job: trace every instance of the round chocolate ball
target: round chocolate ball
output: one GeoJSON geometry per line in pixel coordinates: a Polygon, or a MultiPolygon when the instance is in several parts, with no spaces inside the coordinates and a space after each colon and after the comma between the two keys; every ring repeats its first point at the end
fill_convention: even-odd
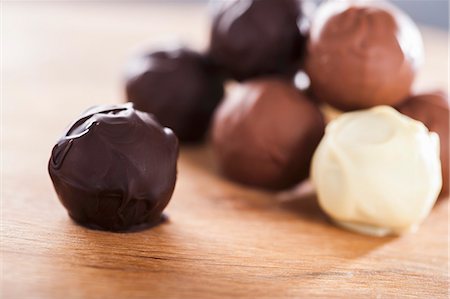
{"type": "Polygon", "coordinates": [[[358,232],[377,236],[396,235],[414,231],[430,212],[441,190],[442,182],[439,155],[439,139],[437,134],[428,130],[422,123],[403,115],[390,106],[378,106],[374,108],[345,113],[330,122],[327,126],[326,133],[315,152],[312,163],[311,179],[317,194],[319,205],[336,223],[345,228],[358,232]]]}
{"type": "Polygon", "coordinates": [[[300,29],[301,25],[307,23],[302,13],[301,4],[298,0],[237,0],[227,2],[214,16],[211,33],[209,53],[212,59],[231,76],[238,80],[242,80],[267,74],[280,74],[292,77],[298,68],[298,63],[304,52],[304,47],[306,43],[306,33],[300,29]]]}
{"type": "Polygon", "coordinates": [[[235,87],[221,104],[216,112],[213,122],[212,133],[213,148],[223,174],[232,180],[257,187],[272,189],[281,189],[291,187],[308,177],[312,155],[324,132],[324,122],[320,110],[301,93],[291,83],[272,78],[249,81],[235,87]]]}
{"type": "Polygon", "coordinates": [[[449,143],[449,108],[448,95],[442,92],[436,92],[420,94],[412,96],[396,108],[402,113],[406,115],[425,124],[425,125],[429,130],[438,133],[440,140],[440,153],[442,173],[442,180],[443,184],[441,194],[445,196],[449,194],[449,143]]]}
{"type": "Polygon", "coordinates": [[[48,166],[49,173],[56,192],[61,202],[68,211],[70,217],[78,223],[91,228],[114,231],[121,231],[147,227],[159,223],[163,210],[169,202],[175,186],[177,169],[178,143],[177,139],[170,129],[162,127],[150,114],[135,110],[130,102],[129,104],[96,106],[87,110],[71,125],[53,148],[48,166]]]}
{"type": "Polygon", "coordinates": [[[223,83],[221,77],[207,58],[200,54],[185,48],[176,48],[174,49],[148,52],[133,58],[127,66],[126,75],[126,92],[127,100],[134,103],[136,109],[151,113],[165,126],[171,128],[182,142],[197,142],[202,140],[209,126],[213,111],[223,96],[223,83]]]}
{"type": "Polygon", "coordinates": [[[397,105],[408,96],[416,73],[423,59],[423,48],[422,39],[417,27],[409,17],[397,8],[382,2],[378,3],[368,2],[353,3],[349,1],[328,1],[320,6],[312,21],[305,62],[305,69],[311,80],[311,88],[315,96],[320,100],[342,110],[351,110],[367,108],[379,105],[397,105]]]}

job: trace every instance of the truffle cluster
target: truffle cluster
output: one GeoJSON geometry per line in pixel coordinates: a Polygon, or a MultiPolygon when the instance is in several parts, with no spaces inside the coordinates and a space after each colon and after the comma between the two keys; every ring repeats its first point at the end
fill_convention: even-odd
{"type": "Polygon", "coordinates": [[[384,2],[359,2],[329,1],[318,7],[312,20],[305,61],[305,71],[310,79],[310,93],[317,101],[344,111],[372,108],[371,109],[345,113],[329,123],[324,137],[314,155],[312,166],[312,180],[316,188],[320,205],[333,220],[347,229],[375,235],[399,234],[415,229],[428,214],[439,194],[448,195],[449,176],[448,171],[449,105],[447,95],[440,92],[411,95],[411,86],[423,59],[423,45],[419,31],[411,19],[397,8],[384,2]],[[388,107],[376,107],[380,105],[388,105],[397,109],[401,114],[388,107]]]}
{"type": "Polygon", "coordinates": [[[449,194],[449,107],[447,95],[442,93],[412,94],[411,87],[423,59],[423,46],[420,33],[411,19],[396,7],[382,2],[326,1],[310,15],[300,0],[235,0],[222,2],[213,15],[208,49],[201,53],[185,47],[146,49],[126,64],[124,88],[127,104],[91,108],[76,120],[54,147],[49,164],[49,172],[60,200],[74,220],[90,227],[116,231],[157,224],[174,190],[179,139],[182,143],[201,142],[209,134],[217,163],[223,175],[240,184],[271,190],[291,188],[311,176],[321,207],[337,223],[349,229],[376,235],[397,234],[412,230],[427,216],[439,193],[449,194]],[[327,105],[346,112],[326,126],[321,108],[327,105]],[[310,85],[301,90],[298,86],[308,81],[310,85]],[[224,92],[226,79],[228,90],[224,92]]]}
{"type": "Polygon", "coordinates": [[[213,148],[220,168],[225,176],[237,182],[261,188],[277,190],[293,187],[308,177],[312,155],[323,134],[325,124],[319,108],[311,102],[307,95],[295,87],[293,76],[299,69],[304,58],[307,35],[306,26],[309,22],[304,13],[302,3],[296,0],[239,0],[229,2],[218,10],[214,17],[212,24],[209,51],[210,58],[228,75],[238,81],[231,88],[214,115],[211,135],[213,148]]]}
{"type": "Polygon", "coordinates": [[[239,0],[222,2],[213,16],[209,46],[205,53],[197,53],[186,48],[171,50],[148,50],[128,62],[125,81],[127,100],[133,102],[136,108],[154,114],[162,124],[173,129],[181,142],[201,141],[209,127],[212,118],[211,134],[217,161],[224,175],[240,183],[268,189],[281,189],[291,187],[308,177],[311,157],[323,134],[324,122],[319,108],[310,102],[307,95],[295,88],[293,77],[300,67],[305,53],[308,20],[303,11],[302,1],[297,0],[239,0]],[[223,100],[223,79],[233,79],[237,81],[223,100]],[[221,99],[222,102],[214,115],[214,109],[221,99]]]}
{"type": "MultiPolygon", "coordinates": [[[[223,174],[236,181],[254,186],[272,189],[288,188],[307,178],[310,168],[321,206],[329,216],[344,227],[364,233],[379,235],[398,234],[414,230],[427,215],[439,194],[448,195],[448,146],[449,108],[447,96],[442,93],[411,95],[411,87],[423,59],[423,47],[421,35],[412,20],[400,10],[388,3],[328,1],[318,7],[310,22],[306,22],[301,10],[290,10],[296,13],[297,24],[310,23],[309,33],[299,30],[297,63],[289,54],[288,40],[294,36],[294,27],[287,26],[291,16],[283,8],[294,5],[294,1],[282,1],[274,8],[268,8],[276,1],[235,1],[220,10],[214,19],[210,45],[211,59],[237,81],[215,113],[212,128],[212,145],[223,174]],[[310,84],[306,91],[295,90],[290,66],[275,68],[271,63],[289,61],[308,76],[310,84]],[[345,114],[329,124],[323,139],[324,123],[317,105],[325,104],[344,111],[374,108],[345,114]],[[263,21],[269,10],[274,12],[274,22],[263,21]],[[285,50],[284,60],[273,58],[285,50]],[[311,164],[311,157],[320,142],[311,164]]],[[[303,73],[298,80],[306,81],[303,73]]]]}

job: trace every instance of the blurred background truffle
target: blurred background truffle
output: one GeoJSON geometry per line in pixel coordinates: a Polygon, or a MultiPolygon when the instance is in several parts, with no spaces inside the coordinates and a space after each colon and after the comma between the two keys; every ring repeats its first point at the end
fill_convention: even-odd
{"type": "Polygon", "coordinates": [[[317,98],[341,110],[350,110],[367,108],[378,105],[394,105],[399,103],[408,96],[416,73],[423,59],[423,48],[422,39],[417,27],[409,17],[397,8],[385,2],[364,2],[328,1],[319,7],[312,21],[305,63],[306,71],[310,78],[312,91],[317,98]]]}
{"type": "Polygon", "coordinates": [[[268,74],[280,74],[288,77],[293,75],[297,70],[299,61],[303,54],[306,41],[306,30],[307,22],[302,12],[300,0],[235,0],[233,1],[225,1],[215,14],[211,30],[209,54],[216,63],[235,79],[242,80],[268,74]]]}
{"type": "Polygon", "coordinates": [[[236,181],[246,184],[269,189],[281,189],[290,187],[308,177],[311,158],[324,132],[324,123],[321,113],[317,107],[312,103],[290,83],[281,80],[265,78],[251,81],[235,86],[219,107],[214,118],[212,132],[213,148],[221,169],[226,176],[236,181]]]}
{"type": "Polygon", "coordinates": [[[399,106],[396,108],[402,113],[425,124],[429,130],[437,133],[440,138],[440,151],[443,185],[441,195],[445,196],[449,194],[449,127],[449,107],[448,96],[446,93],[439,91],[434,92],[419,94],[412,96],[399,106]]]}
{"type": "Polygon", "coordinates": [[[223,83],[220,76],[207,58],[200,54],[189,49],[181,47],[156,51],[149,51],[133,58],[128,64],[126,70],[126,92],[127,100],[134,103],[136,109],[151,113],[165,126],[171,128],[182,142],[196,142],[202,140],[209,126],[212,113],[224,94],[223,83]]]}

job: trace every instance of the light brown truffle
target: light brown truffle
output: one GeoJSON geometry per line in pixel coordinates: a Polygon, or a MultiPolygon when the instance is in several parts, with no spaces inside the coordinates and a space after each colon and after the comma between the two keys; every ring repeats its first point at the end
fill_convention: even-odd
{"type": "Polygon", "coordinates": [[[290,187],[308,177],[311,158],[324,132],[324,123],[321,113],[317,107],[313,104],[290,83],[275,79],[259,79],[236,86],[223,101],[216,112],[213,122],[212,134],[213,146],[219,165],[224,175],[233,180],[245,184],[268,189],[281,189],[290,187]]]}
{"type": "Polygon", "coordinates": [[[312,22],[310,36],[307,47],[307,57],[305,63],[306,71],[311,80],[311,89],[317,98],[341,110],[351,110],[369,108],[378,105],[394,105],[398,104],[409,95],[415,74],[423,58],[423,46],[421,36],[416,26],[411,19],[398,9],[385,3],[369,3],[365,2],[353,4],[343,1],[330,1],[320,6],[312,22]]]}

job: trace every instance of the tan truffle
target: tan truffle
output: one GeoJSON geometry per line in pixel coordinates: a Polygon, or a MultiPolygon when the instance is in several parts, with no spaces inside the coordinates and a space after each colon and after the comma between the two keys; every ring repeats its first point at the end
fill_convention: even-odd
{"type": "Polygon", "coordinates": [[[351,110],[369,108],[378,105],[394,105],[399,103],[408,96],[417,70],[423,58],[423,46],[421,36],[416,26],[411,19],[398,9],[385,3],[361,2],[351,3],[343,1],[330,1],[320,6],[312,23],[305,64],[306,71],[310,78],[312,91],[317,98],[341,110],[351,110]]]}
{"type": "Polygon", "coordinates": [[[244,184],[271,189],[281,189],[290,187],[308,177],[311,158],[324,132],[324,121],[318,108],[313,104],[290,83],[274,79],[259,79],[236,86],[221,104],[214,117],[212,131],[213,147],[220,167],[225,176],[231,179],[244,184]]]}

